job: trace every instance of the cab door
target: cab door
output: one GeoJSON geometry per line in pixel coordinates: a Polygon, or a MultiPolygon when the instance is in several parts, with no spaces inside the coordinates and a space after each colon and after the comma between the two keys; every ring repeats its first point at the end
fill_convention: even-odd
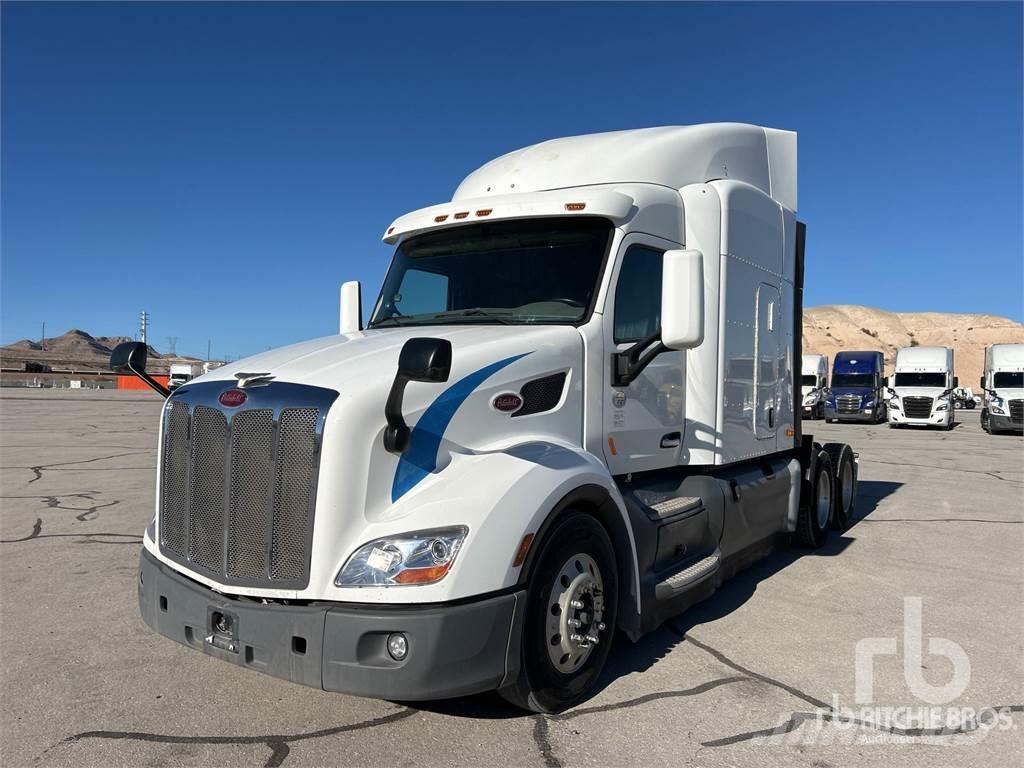
{"type": "Polygon", "coordinates": [[[762,282],[757,288],[756,307],[754,386],[754,430],[756,439],[769,441],[776,438],[779,412],[780,381],[781,319],[781,295],[776,287],[762,282]]]}
{"type": "Polygon", "coordinates": [[[660,329],[661,281],[664,251],[680,245],[648,235],[634,234],[626,237],[621,244],[604,313],[604,347],[608,355],[604,365],[603,400],[604,454],[611,473],[617,475],[674,466],[678,463],[684,422],[684,354],[680,351],[663,351],[627,386],[615,386],[613,382],[613,361],[610,353],[624,352],[660,329]]]}

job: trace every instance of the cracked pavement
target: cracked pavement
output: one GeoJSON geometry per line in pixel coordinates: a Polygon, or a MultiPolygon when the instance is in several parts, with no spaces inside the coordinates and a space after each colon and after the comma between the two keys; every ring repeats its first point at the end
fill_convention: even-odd
{"type": "MultiPolygon", "coordinates": [[[[413,704],[363,699],[313,690],[228,665],[165,640],[147,629],[137,614],[135,583],[140,534],[153,514],[158,397],[147,393],[3,391],[0,395],[0,762],[6,766],[158,765],[539,766],[631,765],[984,766],[1016,763],[1024,747],[1024,438],[983,434],[975,411],[961,414],[962,423],[950,433],[809,422],[805,428],[820,440],[846,440],[862,455],[856,524],[817,553],[781,549],[724,585],[717,594],[633,645],[618,638],[599,692],[575,709],[551,718],[517,712],[491,694],[455,700],[413,704]],[[988,730],[889,728],[860,719],[842,725],[833,705],[854,706],[856,642],[868,637],[903,637],[903,598],[922,597],[924,637],[947,638],[962,646],[971,664],[971,682],[951,707],[1007,708],[1012,728],[988,730]]],[[[874,664],[874,705],[924,707],[908,687],[900,657],[879,657],[874,664]]],[[[947,682],[953,667],[924,648],[921,673],[935,686],[947,682]]]]}

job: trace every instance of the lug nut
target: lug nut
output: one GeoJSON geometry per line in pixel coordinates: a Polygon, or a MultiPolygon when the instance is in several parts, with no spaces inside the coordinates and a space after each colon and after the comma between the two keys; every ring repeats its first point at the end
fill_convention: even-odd
{"type": "Polygon", "coordinates": [[[589,644],[594,645],[598,644],[599,640],[598,636],[596,635],[589,635],[588,634],[587,639],[589,642],[589,644]]]}
{"type": "Polygon", "coordinates": [[[606,627],[605,623],[604,622],[600,622],[597,626],[597,630],[599,631],[603,631],[606,627]]]}
{"type": "Polygon", "coordinates": [[[567,621],[567,624],[570,626],[576,628],[580,627],[582,622],[578,619],[572,618],[567,621]]]}
{"type": "Polygon", "coordinates": [[[579,600],[574,600],[570,602],[570,607],[578,610],[583,608],[584,604],[579,600]]]}

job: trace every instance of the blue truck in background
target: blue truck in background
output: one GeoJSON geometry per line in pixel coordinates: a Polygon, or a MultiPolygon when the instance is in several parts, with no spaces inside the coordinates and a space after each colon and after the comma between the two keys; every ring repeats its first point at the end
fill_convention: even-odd
{"type": "Polygon", "coordinates": [[[825,417],[828,422],[841,421],[863,421],[871,423],[880,423],[887,420],[887,409],[884,397],[886,382],[884,375],[884,355],[877,351],[837,352],[833,362],[831,385],[825,404],[825,417]]]}

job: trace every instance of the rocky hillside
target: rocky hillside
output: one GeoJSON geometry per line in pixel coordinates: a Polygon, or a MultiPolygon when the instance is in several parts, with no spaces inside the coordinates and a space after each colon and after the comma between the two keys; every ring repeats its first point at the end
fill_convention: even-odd
{"type": "Polygon", "coordinates": [[[891,372],[897,350],[901,347],[918,346],[941,346],[954,348],[954,366],[961,385],[976,388],[983,368],[984,347],[997,343],[1024,343],[1024,325],[1006,318],[983,314],[919,313],[893,312],[855,305],[826,305],[804,309],[803,348],[804,352],[828,355],[831,361],[836,352],[846,350],[878,350],[885,354],[887,373],[891,372]]]}
{"type": "MultiPolygon", "coordinates": [[[[111,351],[120,342],[133,340],[129,337],[94,337],[80,329],[71,329],[61,336],[45,339],[41,342],[25,339],[0,348],[0,362],[3,368],[24,368],[25,362],[36,362],[49,366],[53,369],[86,371],[107,370],[111,351]]],[[[171,357],[162,355],[149,345],[148,350],[148,371],[155,373],[167,373],[170,363],[180,361],[194,361],[194,358],[171,357]]]]}

